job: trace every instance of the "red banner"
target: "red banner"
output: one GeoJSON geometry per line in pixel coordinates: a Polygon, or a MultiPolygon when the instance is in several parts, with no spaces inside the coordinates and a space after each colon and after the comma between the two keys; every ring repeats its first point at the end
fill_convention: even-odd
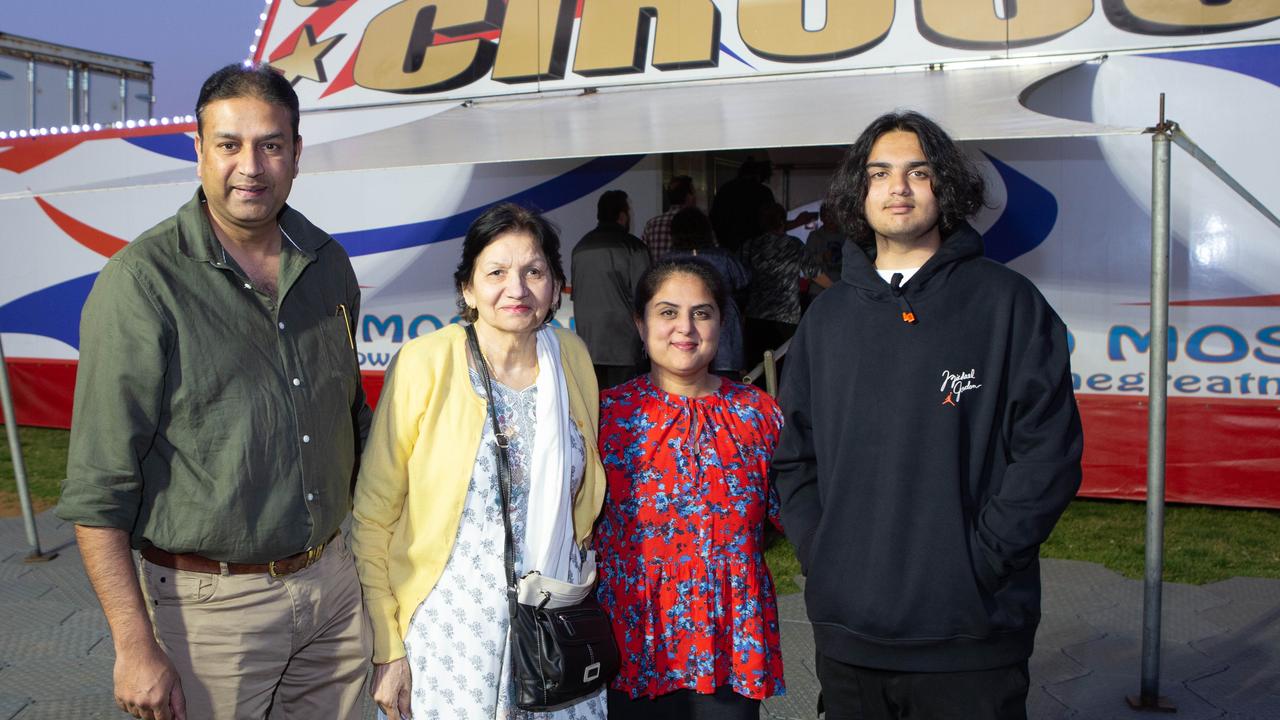
{"type": "Polygon", "coordinates": [[[19,425],[65,429],[70,427],[77,362],[73,360],[6,358],[13,397],[16,420],[19,425]]]}
{"type": "MultiPolygon", "coordinates": [[[[1166,462],[1166,496],[1169,501],[1202,504],[1280,509],[1280,400],[1203,399],[1174,397],[1168,400],[1168,432],[1166,462]]],[[[1079,494],[1089,497],[1140,500],[1146,496],[1147,397],[1083,394],[1077,397],[1085,429],[1084,483],[1079,494]]],[[[77,362],[12,358],[8,362],[18,424],[46,427],[69,428],[77,362]]],[[[362,372],[364,387],[371,405],[375,405],[383,387],[383,372],[362,372]]]]}

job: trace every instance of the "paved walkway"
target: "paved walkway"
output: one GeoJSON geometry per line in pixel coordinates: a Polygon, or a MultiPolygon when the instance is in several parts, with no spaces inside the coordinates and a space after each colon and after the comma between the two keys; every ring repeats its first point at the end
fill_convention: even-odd
{"type": "MultiPolygon", "coordinates": [[[[0,519],[0,720],[71,720],[126,717],[115,709],[111,693],[113,654],[106,623],[84,574],[71,529],[48,512],[37,516],[41,545],[59,556],[45,564],[23,564],[28,551],[21,518],[0,519]]],[[[1237,578],[1205,586],[1165,584],[1162,692],[1177,705],[1179,719],[1270,720],[1280,719],[1280,580],[1237,578]]],[[[1032,689],[1028,704],[1032,720],[1137,718],[1153,716],[1128,711],[1123,696],[1137,691],[1139,674],[1142,585],[1092,563],[1053,560],[1044,562],[1044,617],[1031,663],[1032,689]]],[[[813,643],[800,594],[780,598],[788,694],[765,703],[765,717],[811,720],[818,690],[813,674],[813,643]]]]}

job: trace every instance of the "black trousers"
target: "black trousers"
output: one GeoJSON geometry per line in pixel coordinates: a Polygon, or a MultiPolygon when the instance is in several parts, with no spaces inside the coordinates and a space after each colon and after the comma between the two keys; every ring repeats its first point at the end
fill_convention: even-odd
{"type": "Polygon", "coordinates": [[[1026,698],[1030,686],[1027,662],[988,670],[941,673],[917,673],[879,670],[847,664],[817,653],[816,668],[826,712],[825,720],[891,720],[920,718],[927,720],[1026,720],[1026,698]]]}
{"type": "Polygon", "coordinates": [[[609,720],[759,720],[761,702],[737,694],[728,686],[717,688],[713,695],[701,694],[688,690],[680,690],[651,699],[647,698],[631,699],[627,693],[609,689],[607,698],[609,720]]]}

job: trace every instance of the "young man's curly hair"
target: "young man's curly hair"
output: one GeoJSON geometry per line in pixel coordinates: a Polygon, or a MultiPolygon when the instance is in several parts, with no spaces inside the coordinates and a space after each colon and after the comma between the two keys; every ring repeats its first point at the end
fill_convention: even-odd
{"type": "Polygon", "coordinates": [[[917,112],[885,113],[870,124],[848,150],[832,181],[826,201],[835,212],[845,232],[862,248],[875,247],[874,233],[867,221],[864,206],[868,188],[866,167],[872,146],[884,134],[894,131],[912,132],[916,135],[933,172],[933,192],[938,202],[940,231],[943,238],[985,205],[985,182],[975,166],[939,125],[917,112]]]}

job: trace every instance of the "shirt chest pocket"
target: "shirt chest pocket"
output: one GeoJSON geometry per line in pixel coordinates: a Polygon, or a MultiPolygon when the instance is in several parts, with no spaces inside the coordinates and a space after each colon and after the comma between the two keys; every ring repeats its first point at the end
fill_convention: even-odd
{"type": "Polygon", "coordinates": [[[341,314],[335,317],[325,317],[312,329],[309,341],[305,347],[309,349],[301,359],[305,368],[310,364],[309,372],[314,373],[316,383],[327,385],[339,385],[346,390],[350,400],[354,400],[355,384],[358,379],[358,363],[351,334],[345,318],[341,314]]]}

